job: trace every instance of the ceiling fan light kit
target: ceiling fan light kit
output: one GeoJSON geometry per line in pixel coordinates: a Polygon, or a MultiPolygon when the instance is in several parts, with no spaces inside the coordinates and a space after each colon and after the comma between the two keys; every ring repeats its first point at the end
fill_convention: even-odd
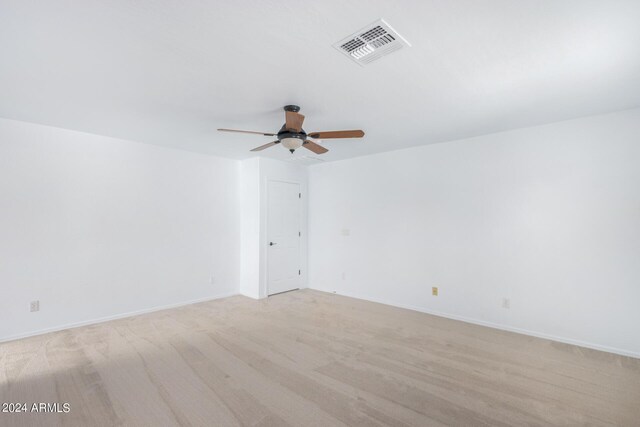
{"type": "Polygon", "coordinates": [[[293,154],[297,148],[304,147],[317,154],[324,154],[329,150],[307,138],[318,139],[359,138],[364,137],[364,132],[360,130],[330,131],[324,132],[312,132],[308,134],[303,130],[302,125],[306,116],[299,114],[300,107],[296,105],[288,105],[284,107],[286,121],[277,134],[272,133],[219,128],[218,131],[242,133],[255,134],[266,136],[276,136],[277,140],[271,142],[253,149],[250,151],[261,151],[274,145],[281,144],[293,154]]]}
{"type": "Polygon", "coordinates": [[[303,140],[298,138],[288,137],[289,138],[284,138],[280,140],[283,146],[293,153],[296,149],[302,146],[304,141],[303,140]]]}

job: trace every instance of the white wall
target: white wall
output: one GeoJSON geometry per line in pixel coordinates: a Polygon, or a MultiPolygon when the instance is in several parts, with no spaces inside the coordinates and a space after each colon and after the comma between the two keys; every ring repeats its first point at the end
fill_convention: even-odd
{"type": "Polygon", "coordinates": [[[261,297],[260,288],[260,279],[261,233],[261,190],[260,167],[260,158],[257,157],[241,161],[239,169],[241,225],[241,250],[240,273],[240,283],[239,290],[242,295],[257,299],[261,297]]]}
{"type": "Polygon", "coordinates": [[[267,158],[254,158],[241,161],[240,172],[241,228],[242,241],[241,246],[241,253],[240,294],[254,298],[264,298],[268,296],[267,281],[268,276],[267,261],[268,237],[266,233],[267,227],[268,181],[274,180],[299,183],[302,192],[301,221],[301,269],[300,288],[306,288],[308,279],[307,244],[308,175],[306,167],[300,165],[267,158]]]}
{"type": "Polygon", "coordinates": [[[310,287],[387,303],[640,357],[640,109],[536,127],[313,166],[310,170],[310,287]],[[440,297],[431,297],[431,286],[440,286],[440,297]],[[510,298],[511,309],[502,308],[503,298],[510,298]]]}
{"type": "Polygon", "coordinates": [[[107,317],[191,301],[237,293],[240,246],[237,194],[238,162],[197,154],[55,128],[0,119],[0,340],[107,317]],[[29,303],[40,299],[41,312],[29,313],[29,303]]]}

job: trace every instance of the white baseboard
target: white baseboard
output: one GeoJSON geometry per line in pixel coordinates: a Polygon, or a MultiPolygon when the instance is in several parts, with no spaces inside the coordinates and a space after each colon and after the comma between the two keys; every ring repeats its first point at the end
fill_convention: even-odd
{"type": "Polygon", "coordinates": [[[640,359],[640,353],[638,352],[601,345],[535,331],[510,326],[466,317],[427,309],[422,307],[386,301],[378,298],[366,297],[360,295],[317,288],[310,288],[319,291],[382,304],[411,310],[450,319],[492,328],[521,334],[550,340],[587,348],[640,359]]]}
{"type": "Polygon", "coordinates": [[[5,337],[0,337],[0,343],[16,340],[38,335],[95,324],[154,312],[194,304],[228,297],[238,295],[235,291],[217,295],[160,306],[102,317],[78,322],[74,322],[20,334],[13,335],[5,337]]]}

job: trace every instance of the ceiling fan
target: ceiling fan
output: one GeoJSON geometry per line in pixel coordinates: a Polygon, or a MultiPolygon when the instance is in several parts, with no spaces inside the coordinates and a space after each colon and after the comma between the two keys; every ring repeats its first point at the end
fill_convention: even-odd
{"type": "Polygon", "coordinates": [[[301,127],[306,116],[298,113],[301,107],[294,105],[288,105],[284,107],[286,122],[277,133],[271,133],[230,129],[218,129],[218,131],[256,134],[266,136],[274,136],[278,139],[271,142],[253,149],[250,151],[260,151],[280,143],[292,153],[298,148],[302,146],[317,154],[321,154],[325,153],[329,150],[313,141],[308,138],[317,139],[360,138],[364,136],[364,132],[360,130],[327,131],[306,133],[301,127]]]}

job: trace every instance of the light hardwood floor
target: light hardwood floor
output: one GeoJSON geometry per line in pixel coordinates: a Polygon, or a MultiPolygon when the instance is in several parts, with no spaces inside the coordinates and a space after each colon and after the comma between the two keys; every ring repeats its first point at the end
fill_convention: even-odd
{"type": "Polygon", "coordinates": [[[640,425],[640,360],[468,324],[416,312],[305,289],[257,301],[238,296],[0,344],[0,402],[70,402],[71,412],[67,414],[0,414],[0,425],[149,426],[216,426],[249,425],[297,426],[454,425],[464,426],[539,425],[640,425]]]}

